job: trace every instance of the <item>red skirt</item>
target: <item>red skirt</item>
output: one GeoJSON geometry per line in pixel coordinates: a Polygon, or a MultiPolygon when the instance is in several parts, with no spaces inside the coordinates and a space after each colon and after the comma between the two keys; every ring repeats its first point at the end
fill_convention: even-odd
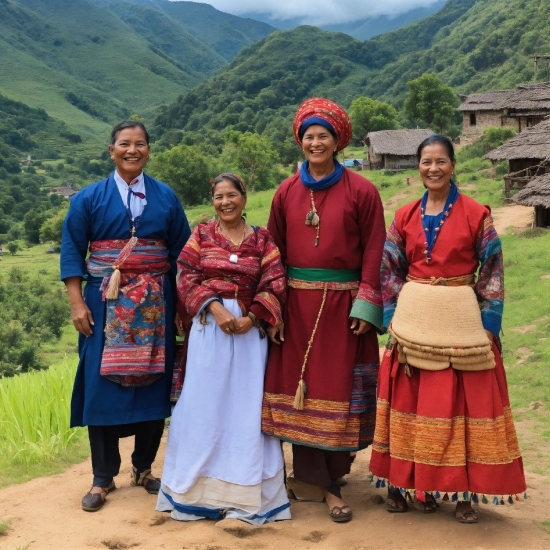
{"type": "Polygon", "coordinates": [[[399,488],[433,492],[466,492],[491,495],[511,495],[524,492],[526,487],[521,456],[511,412],[505,373],[500,351],[494,341],[493,348],[496,365],[495,369],[473,372],[459,371],[452,368],[439,371],[428,371],[411,367],[409,377],[397,358],[397,348],[385,351],[379,373],[376,424],[370,468],[372,473],[399,488]]]}

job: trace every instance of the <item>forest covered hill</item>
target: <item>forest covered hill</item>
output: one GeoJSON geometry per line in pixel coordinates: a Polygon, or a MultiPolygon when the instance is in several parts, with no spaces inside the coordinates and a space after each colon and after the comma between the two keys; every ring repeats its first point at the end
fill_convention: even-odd
{"type": "Polygon", "coordinates": [[[179,6],[166,1],[63,0],[0,0],[0,93],[13,100],[21,101],[31,107],[44,109],[49,115],[67,123],[73,132],[82,133],[87,140],[103,136],[113,122],[134,113],[142,115],[157,105],[174,100],[182,91],[190,90],[228,62],[241,48],[263,37],[274,29],[266,24],[243,19],[220,12],[208,5],[191,3],[179,6]],[[206,24],[210,25],[210,32],[203,32],[206,24]]]}
{"type": "MultiPolygon", "coordinates": [[[[174,103],[160,109],[156,121],[156,134],[161,135],[169,129],[188,131],[229,128],[244,131],[262,132],[286,121],[297,105],[308,96],[323,95],[340,102],[347,107],[356,96],[365,95],[386,101],[399,108],[405,99],[408,81],[427,72],[433,72],[458,93],[467,93],[491,89],[508,88],[533,79],[533,54],[550,54],[550,3],[539,0],[449,0],[443,9],[402,29],[361,42],[345,34],[325,32],[315,27],[303,27],[274,33],[246,48],[226,67],[210,80],[181,96],[174,103]]],[[[550,69],[546,65],[539,71],[538,80],[550,80],[550,69]]]]}

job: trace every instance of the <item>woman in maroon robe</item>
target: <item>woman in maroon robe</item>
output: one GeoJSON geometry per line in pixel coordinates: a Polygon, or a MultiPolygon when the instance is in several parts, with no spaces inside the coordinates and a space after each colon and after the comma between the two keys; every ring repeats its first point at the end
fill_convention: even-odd
{"type": "Polygon", "coordinates": [[[380,265],[385,235],[383,208],[378,192],[373,184],[361,176],[344,168],[336,159],[336,154],[347,146],[351,138],[351,124],[348,116],[341,107],[325,99],[313,98],[303,103],[296,115],[293,128],[296,141],[302,147],[306,160],[299,171],[281,184],[274,197],[268,227],[281,253],[288,277],[288,299],[284,319],[285,332],[279,332],[279,345],[272,348],[267,369],[262,428],[265,433],[293,444],[293,466],[295,479],[322,488],[333,521],[350,521],[352,513],[341,497],[337,479],[350,471],[350,453],[366,447],[373,441],[376,383],[379,361],[376,331],[382,327],[382,302],[380,290],[380,265]]]}

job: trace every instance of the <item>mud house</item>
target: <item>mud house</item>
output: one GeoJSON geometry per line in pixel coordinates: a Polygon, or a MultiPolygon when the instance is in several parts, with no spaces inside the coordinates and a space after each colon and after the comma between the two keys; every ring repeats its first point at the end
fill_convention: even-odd
{"type": "Polygon", "coordinates": [[[550,118],[533,127],[528,128],[520,134],[506,141],[499,147],[487,153],[484,157],[494,162],[506,160],[508,164],[508,172],[504,177],[505,186],[504,191],[506,198],[510,198],[514,191],[523,189],[533,178],[550,171],[550,118]]]}
{"type": "Polygon", "coordinates": [[[521,205],[534,207],[534,227],[550,227],[550,172],[534,178],[520,191],[512,198],[513,202],[521,205]]]}
{"type": "Polygon", "coordinates": [[[387,169],[394,170],[415,168],[417,164],[416,155],[417,149],[421,142],[435,132],[429,129],[402,129],[400,130],[388,130],[373,132],[369,132],[366,137],[366,142],[368,153],[368,162],[371,169],[387,169]]]}
{"type": "Polygon", "coordinates": [[[66,184],[62,186],[52,188],[51,193],[55,193],[60,195],[67,200],[68,200],[78,192],[78,188],[73,184],[66,184]]]}
{"type": "Polygon", "coordinates": [[[536,84],[520,85],[515,89],[491,91],[461,96],[462,104],[457,108],[463,115],[463,137],[481,135],[485,128],[497,126],[512,126],[518,133],[541,122],[546,116],[550,115],[550,81],[536,84]]]}

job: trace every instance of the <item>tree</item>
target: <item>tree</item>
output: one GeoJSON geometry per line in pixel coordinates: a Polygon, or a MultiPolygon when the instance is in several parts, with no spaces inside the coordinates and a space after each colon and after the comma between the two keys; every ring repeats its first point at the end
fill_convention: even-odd
{"type": "Polygon", "coordinates": [[[396,109],[392,106],[382,101],[376,100],[366,96],[362,96],[353,100],[350,107],[350,117],[352,121],[354,137],[364,142],[367,133],[374,131],[397,129],[398,125],[397,117],[398,115],[396,109]]]}
{"type": "Polygon", "coordinates": [[[407,82],[409,92],[404,104],[404,111],[405,115],[410,122],[418,126],[422,126],[426,125],[430,128],[442,133],[453,124],[453,121],[459,101],[458,97],[452,88],[442,83],[440,79],[435,75],[430,73],[426,73],[421,76],[413,80],[407,82]]]}
{"type": "Polygon", "coordinates": [[[276,166],[277,156],[268,137],[249,132],[243,133],[235,131],[228,131],[224,156],[225,162],[242,177],[252,191],[260,190],[275,186],[280,181],[279,172],[276,166]]]}
{"type": "Polygon", "coordinates": [[[43,241],[53,241],[59,244],[61,243],[61,239],[62,227],[63,222],[67,213],[68,207],[64,207],[54,216],[46,220],[42,225],[40,229],[40,236],[43,241]]]}
{"type": "Polygon", "coordinates": [[[217,167],[215,162],[204,154],[198,146],[180,144],[162,153],[154,154],[148,166],[148,172],[170,185],[180,197],[185,205],[194,205],[201,204],[204,200],[209,198],[209,180],[217,174],[217,167]]]}
{"type": "Polygon", "coordinates": [[[8,243],[7,247],[11,255],[15,255],[16,253],[19,249],[19,247],[17,243],[12,241],[13,242],[8,243]]]}
{"type": "Polygon", "coordinates": [[[28,243],[33,244],[38,244],[40,241],[39,231],[46,218],[45,214],[34,209],[31,209],[24,215],[23,220],[23,225],[26,239],[28,243]]]}

